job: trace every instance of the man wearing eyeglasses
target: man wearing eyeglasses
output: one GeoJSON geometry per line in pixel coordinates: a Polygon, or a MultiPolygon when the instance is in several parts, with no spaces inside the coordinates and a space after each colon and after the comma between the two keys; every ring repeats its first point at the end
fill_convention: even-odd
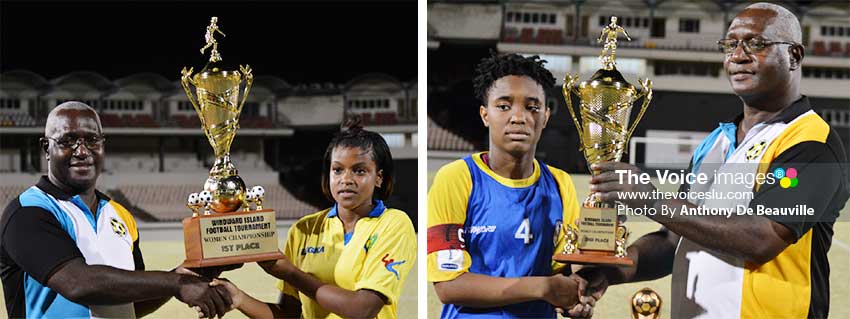
{"type": "Polygon", "coordinates": [[[672,273],[671,318],[826,318],[829,310],[829,265],[827,253],[831,244],[834,223],[849,196],[846,153],[837,135],[811,108],[808,98],[800,93],[801,63],[804,56],[799,22],[791,12],[777,4],[757,3],[747,7],[735,17],[719,47],[724,54],[724,67],[733,91],[743,102],[741,115],[729,122],[721,123],[696,150],[690,164],[689,172],[706,175],[707,181],[682,184],[679,194],[688,194],[687,199],[626,199],[624,193],[653,193],[654,185],[624,182],[619,179],[626,170],[636,175],[640,169],[624,163],[602,163],[591,168],[599,173],[591,179],[591,190],[605,202],[619,202],[631,208],[652,208],[668,215],[647,216],[663,225],[661,230],[641,237],[628,248],[628,255],[636,261],[636,267],[616,268],[592,267],[577,272],[589,281],[587,292],[604,291],[609,284],[657,279],[672,273]],[[699,197],[699,194],[723,194],[727,197],[699,197]],[[738,177],[754,177],[750,181],[734,179],[738,177]],[[727,211],[732,215],[709,213],[727,211]]]}
{"type": "Polygon", "coordinates": [[[190,305],[200,307],[204,314],[211,317],[224,314],[230,307],[230,295],[222,288],[209,286],[209,280],[202,279],[181,268],[174,272],[145,271],[135,221],[127,210],[96,189],[96,183],[102,169],[104,157],[104,139],[98,115],[91,107],[79,102],[67,102],[56,107],[49,114],[41,144],[48,161],[48,175],[8,204],[0,220],[0,267],[8,318],[75,318],[90,317],[131,318],[151,313],[173,296],[190,305]]]}

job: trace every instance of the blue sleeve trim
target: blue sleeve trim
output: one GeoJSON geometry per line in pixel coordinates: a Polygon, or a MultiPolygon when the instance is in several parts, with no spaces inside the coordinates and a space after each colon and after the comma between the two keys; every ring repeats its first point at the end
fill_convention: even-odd
{"type": "Polygon", "coordinates": [[[36,187],[31,187],[19,196],[19,202],[22,207],[39,207],[53,214],[59,223],[72,239],[76,242],[76,234],[73,221],[71,219],[59,206],[56,202],[45,193],[36,187]]]}

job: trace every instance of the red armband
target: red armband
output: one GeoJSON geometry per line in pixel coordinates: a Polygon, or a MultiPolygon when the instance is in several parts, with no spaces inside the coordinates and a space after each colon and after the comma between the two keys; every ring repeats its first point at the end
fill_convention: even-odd
{"type": "Polygon", "coordinates": [[[443,224],[437,225],[428,228],[427,249],[427,253],[429,254],[436,251],[446,250],[465,249],[463,237],[463,225],[459,224],[443,224]]]}

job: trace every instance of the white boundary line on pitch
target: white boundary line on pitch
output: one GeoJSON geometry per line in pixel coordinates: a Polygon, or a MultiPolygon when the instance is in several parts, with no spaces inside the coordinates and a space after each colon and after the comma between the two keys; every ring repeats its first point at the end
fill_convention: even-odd
{"type": "Polygon", "coordinates": [[[850,245],[847,244],[840,240],[833,238],[833,243],[834,243],[845,251],[849,253],[850,253],[850,245]]]}

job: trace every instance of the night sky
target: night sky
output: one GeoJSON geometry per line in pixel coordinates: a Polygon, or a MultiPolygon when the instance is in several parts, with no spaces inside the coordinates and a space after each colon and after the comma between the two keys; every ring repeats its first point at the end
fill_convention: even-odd
{"type": "Polygon", "coordinates": [[[275,75],[292,84],[320,82],[344,83],[361,74],[372,72],[387,73],[405,82],[415,81],[417,69],[417,10],[415,1],[370,2],[366,3],[315,1],[303,2],[259,1],[227,2],[194,1],[184,2],[90,2],[82,3],[2,0],[0,4],[0,72],[24,68],[41,75],[49,80],[72,71],[95,71],[112,80],[140,72],[155,72],[171,80],[177,80],[182,66],[194,66],[198,71],[209,57],[198,52],[204,44],[204,33],[211,16],[219,17],[218,25],[227,37],[216,36],[224,63],[232,65],[249,63],[256,75],[275,75]]]}

